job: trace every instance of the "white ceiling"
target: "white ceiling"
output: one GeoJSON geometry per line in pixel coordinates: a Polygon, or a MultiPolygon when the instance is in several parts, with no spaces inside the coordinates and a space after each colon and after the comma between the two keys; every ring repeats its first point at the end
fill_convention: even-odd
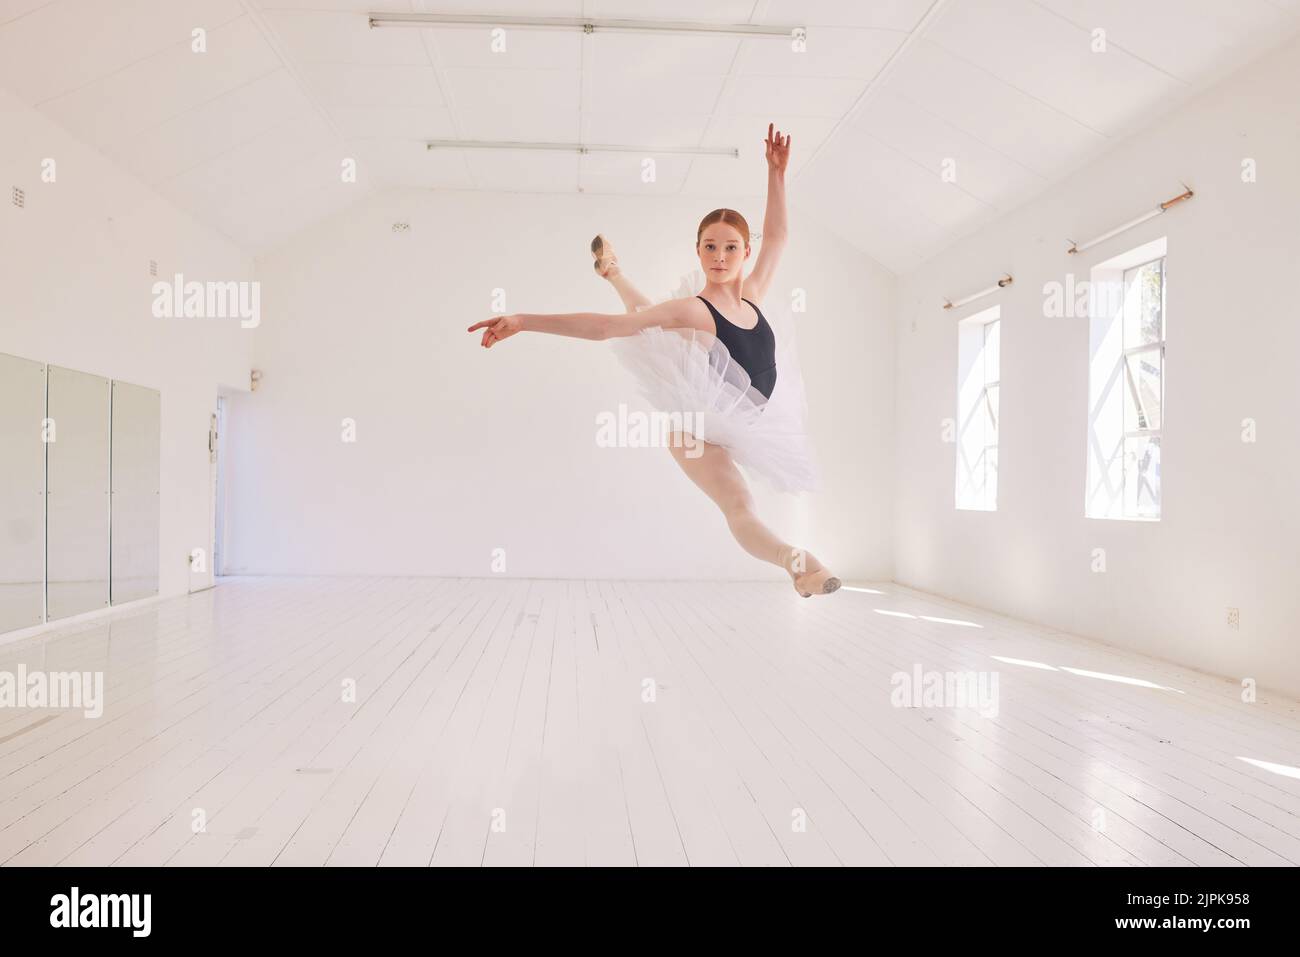
{"type": "Polygon", "coordinates": [[[769,120],[793,134],[790,201],[826,220],[856,246],[894,271],[903,271],[1064,176],[1157,114],[1300,30],[1300,0],[714,0],[479,0],[0,0],[0,84],[124,166],[181,206],[255,253],[382,187],[681,195],[762,194],[762,138],[769,120]],[[483,29],[369,29],[366,14],[375,10],[675,19],[805,25],[808,52],[796,55],[785,40],[507,30],[505,53],[493,53],[483,29]],[[643,182],[640,154],[424,149],[432,138],[740,148],[740,158],[658,154],[656,181],[643,182]],[[207,29],[207,53],[191,52],[191,30],[207,29]],[[1091,53],[1092,29],[1106,29],[1108,51],[1091,53]],[[357,160],[357,183],[342,182],[342,158],[357,160]],[[945,159],[956,161],[956,183],[940,177],[945,159]]]}

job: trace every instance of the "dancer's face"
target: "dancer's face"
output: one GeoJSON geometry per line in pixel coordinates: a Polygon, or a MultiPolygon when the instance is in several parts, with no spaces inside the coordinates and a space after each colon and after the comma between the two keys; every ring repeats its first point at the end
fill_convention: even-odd
{"type": "Polygon", "coordinates": [[[707,227],[698,242],[697,250],[704,273],[712,282],[723,283],[739,278],[743,264],[749,256],[750,251],[741,234],[735,227],[724,223],[716,223],[707,227]]]}

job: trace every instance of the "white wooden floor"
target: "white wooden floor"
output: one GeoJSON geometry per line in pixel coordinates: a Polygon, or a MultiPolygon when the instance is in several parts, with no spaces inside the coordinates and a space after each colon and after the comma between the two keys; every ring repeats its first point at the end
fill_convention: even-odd
{"type": "Polygon", "coordinates": [[[211,591],[159,603],[94,624],[0,646],[0,668],[104,671],[105,714],[0,709],[0,862],[9,865],[688,865],[1283,865],[1300,863],[1300,781],[1241,760],[1300,766],[1300,708],[1270,695],[1243,705],[1238,685],[886,584],[803,601],[787,585],[379,578],[230,578],[211,591]],[[999,714],[991,719],[966,709],[891,706],[891,675],[923,670],[999,672],[999,714]],[[1149,688],[1060,670],[1062,666],[1152,682],[1149,688]],[[992,654],[1055,666],[1055,671],[998,661],[992,654]],[[347,680],[356,681],[356,702],[343,700],[347,680]]]}

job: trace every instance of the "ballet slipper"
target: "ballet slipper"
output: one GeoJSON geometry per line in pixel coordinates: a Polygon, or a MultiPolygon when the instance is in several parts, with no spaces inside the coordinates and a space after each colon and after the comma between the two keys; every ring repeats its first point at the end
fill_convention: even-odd
{"type": "Polygon", "coordinates": [[[598,234],[591,242],[591,250],[594,257],[593,268],[602,278],[608,278],[612,271],[617,269],[618,263],[615,252],[611,244],[602,234],[598,234]]]}
{"type": "Polygon", "coordinates": [[[842,583],[813,556],[804,552],[804,561],[812,564],[816,568],[797,575],[792,565],[797,549],[791,549],[780,556],[782,565],[792,577],[792,585],[800,596],[806,598],[815,594],[829,594],[840,588],[842,583]]]}
{"type": "Polygon", "coordinates": [[[831,594],[841,587],[841,580],[831,574],[830,570],[825,568],[794,578],[794,587],[801,597],[807,598],[815,594],[831,594]]]}

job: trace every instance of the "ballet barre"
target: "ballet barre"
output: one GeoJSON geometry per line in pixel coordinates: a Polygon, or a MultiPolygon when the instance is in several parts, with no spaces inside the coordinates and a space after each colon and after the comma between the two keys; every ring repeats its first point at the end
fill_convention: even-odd
{"type": "Polygon", "coordinates": [[[1012,283],[1014,278],[1009,274],[1006,274],[993,285],[958,300],[944,300],[943,309],[947,310],[965,305],[980,298],[991,294],[1012,283]]]}
{"type": "Polygon", "coordinates": [[[1158,204],[1156,208],[1100,236],[1081,244],[1068,240],[1071,244],[1067,250],[1067,254],[1077,254],[1101,243],[1123,232],[1160,215],[1175,205],[1191,198],[1195,193],[1183,182],[1185,192],[1167,201],[1158,204]]]}

